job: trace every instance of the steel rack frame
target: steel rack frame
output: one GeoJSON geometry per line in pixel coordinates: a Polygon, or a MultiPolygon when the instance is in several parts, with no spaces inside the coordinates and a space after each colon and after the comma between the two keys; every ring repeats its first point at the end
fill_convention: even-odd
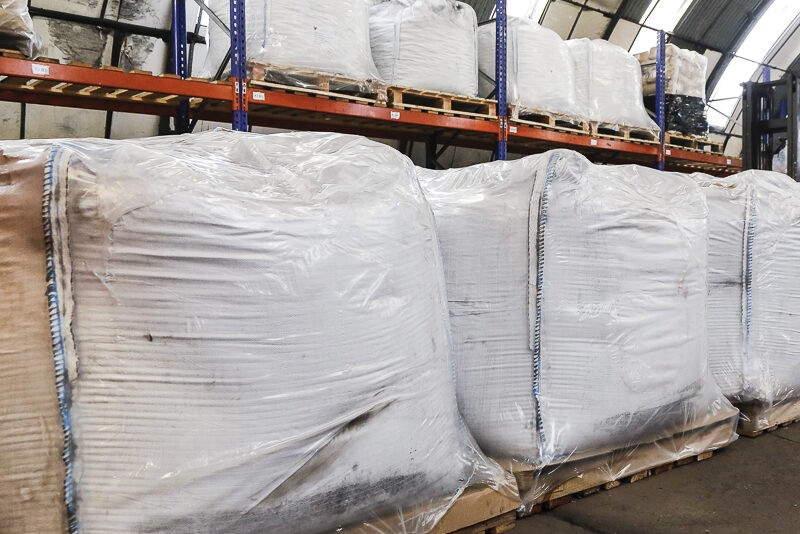
{"type": "Polygon", "coordinates": [[[231,78],[222,82],[188,77],[188,56],[186,46],[185,0],[172,0],[175,17],[173,27],[173,74],[156,75],[140,72],[126,72],[110,67],[95,68],[82,64],[65,64],[46,58],[28,60],[11,52],[0,53],[0,101],[7,101],[174,117],[177,132],[186,131],[188,123],[203,120],[233,122],[235,129],[245,131],[254,126],[351,133],[380,138],[432,144],[427,154],[434,160],[449,145],[492,151],[497,159],[504,159],[508,153],[531,154],[555,148],[569,148],[581,152],[594,161],[613,163],[636,163],[657,167],[660,160],[667,170],[703,171],[715,174],[730,174],[741,170],[741,160],[712,153],[664,147],[663,142],[650,142],[509,121],[506,97],[506,0],[497,0],[497,116],[480,118],[410,109],[397,109],[377,100],[272,84],[251,83],[247,79],[244,0],[231,0],[231,40],[231,78]]]}

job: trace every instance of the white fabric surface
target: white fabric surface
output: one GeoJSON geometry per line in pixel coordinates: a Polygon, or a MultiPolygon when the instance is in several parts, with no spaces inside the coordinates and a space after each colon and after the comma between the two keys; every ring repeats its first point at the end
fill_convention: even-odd
{"type": "Polygon", "coordinates": [[[54,260],[72,269],[77,375],[72,374],[78,518],[82,534],[223,532],[228,533],[329,532],[345,524],[373,522],[373,532],[425,532],[440,518],[450,501],[468,484],[484,482],[497,486],[507,482],[498,466],[478,453],[457,414],[441,260],[433,220],[408,159],[386,146],[353,136],[301,133],[266,136],[217,131],[198,135],[123,142],[82,141],[57,144],[51,156],[52,178],[61,185],[52,203],[57,243],[70,243],[54,260]],[[392,511],[403,513],[399,524],[377,520],[392,511]]]}
{"type": "Polygon", "coordinates": [[[710,362],[716,380],[724,392],[735,402],[746,403],[754,402],[767,407],[800,395],[800,288],[795,273],[800,257],[800,188],[789,176],[767,171],[749,171],[727,178],[697,177],[707,195],[710,212],[710,281],[709,318],[710,362]]]}
{"type": "MultiPolygon", "coordinates": [[[[245,8],[248,60],[280,67],[295,67],[367,81],[380,79],[371,55],[369,35],[369,0],[247,0],[245,8]]],[[[209,26],[209,43],[206,61],[205,76],[211,76],[216,72],[230,46],[230,38],[213,21],[209,26]]],[[[229,0],[208,0],[207,5],[228,26],[230,17],[229,0]]]]}
{"type": "Polygon", "coordinates": [[[427,90],[447,92],[469,96],[476,96],[478,92],[477,17],[472,7],[462,2],[451,0],[383,0],[370,8],[370,35],[373,58],[382,79],[389,84],[427,90]]]}
{"type": "Polygon", "coordinates": [[[706,281],[706,204],[700,189],[688,176],[633,166],[595,166],[576,153],[557,151],[512,162],[500,162],[444,171],[417,171],[436,217],[444,259],[455,347],[459,406],[478,443],[489,455],[536,465],[548,464],[597,454],[669,436],[698,424],[714,412],[734,412],[708,376],[705,329],[706,281]]]}
{"type": "Polygon", "coordinates": [[[797,276],[797,269],[800,262],[800,186],[788,176],[768,171],[748,171],[736,176],[753,190],[755,206],[750,219],[749,235],[751,289],[749,332],[745,356],[746,397],[772,404],[800,396],[800,282],[797,276]]]}
{"type": "MultiPolygon", "coordinates": [[[[507,93],[509,103],[519,106],[522,112],[547,112],[580,118],[586,114],[585,105],[577,99],[575,83],[575,69],[566,43],[554,31],[541,27],[530,19],[508,17],[507,58],[507,93]]],[[[494,24],[485,24],[478,29],[481,95],[485,96],[495,89],[495,54],[496,28],[494,24]]]]}
{"type": "Polygon", "coordinates": [[[637,59],[622,48],[604,40],[576,39],[567,41],[575,67],[575,77],[577,100],[587,106],[587,115],[590,120],[599,122],[655,130],[659,128],[648,115],[643,102],[641,67],[637,59]]]}
{"type": "Polygon", "coordinates": [[[745,330],[745,312],[746,302],[745,287],[747,244],[747,226],[751,207],[750,190],[746,184],[735,178],[722,179],[697,173],[694,177],[705,193],[709,210],[709,224],[707,329],[709,353],[709,367],[722,392],[730,399],[736,401],[742,401],[745,387],[744,368],[745,330]]]}

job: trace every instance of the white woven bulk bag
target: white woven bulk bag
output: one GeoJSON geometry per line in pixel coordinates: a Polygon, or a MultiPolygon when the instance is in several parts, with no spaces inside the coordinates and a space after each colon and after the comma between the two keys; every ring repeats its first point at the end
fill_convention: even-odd
{"type": "Polygon", "coordinates": [[[41,45],[41,41],[35,32],[28,8],[28,2],[24,0],[1,0],[0,5],[0,48],[17,50],[29,58],[35,57],[41,45]]]}
{"type": "Polygon", "coordinates": [[[613,125],[658,130],[658,126],[648,115],[643,102],[641,67],[638,60],[624,49],[604,40],[577,39],[566,41],[574,63],[577,100],[586,106],[588,120],[613,125]]]}
{"type": "Polygon", "coordinates": [[[800,397],[800,285],[796,273],[800,258],[800,194],[797,183],[787,176],[778,173],[765,171],[747,171],[736,176],[752,189],[754,206],[748,220],[748,253],[746,278],[749,282],[749,294],[746,301],[746,348],[745,356],[749,372],[745,376],[747,383],[745,397],[771,405],[800,397]]]}
{"type": "Polygon", "coordinates": [[[370,532],[427,532],[466,486],[483,482],[513,493],[501,469],[478,453],[457,412],[442,269],[432,214],[420,190],[411,162],[388,147],[353,136],[301,133],[267,136],[218,131],[199,135],[125,142],[75,141],[54,144],[44,167],[47,257],[53,338],[57,368],[69,369],[51,378],[62,392],[72,387],[72,398],[61,396],[64,430],[74,436],[75,448],[65,450],[69,511],[75,508],[81,533],[138,532],[326,532],[359,524],[370,532]]]}
{"type": "MultiPolygon", "coordinates": [[[[369,39],[369,0],[247,0],[245,10],[248,60],[285,69],[291,76],[291,69],[295,68],[348,77],[368,84],[380,78],[372,58],[369,39]]],[[[230,46],[230,39],[222,29],[212,21],[209,25],[209,43],[205,72],[207,76],[212,76],[222,63],[230,46]]],[[[226,0],[208,0],[206,5],[228,26],[230,15],[230,2],[226,0]]],[[[305,78],[298,77],[296,82],[301,83],[305,78]]]]}
{"type": "MultiPolygon", "coordinates": [[[[540,26],[533,21],[525,18],[509,17],[507,32],[507,91],[509,103],[519,107],[519,112],[549,113],[570,117],[581,117],[585,115],[584,105],[577,99],[573,60],[565,43],[554,31],[540,26]]],[[[487,97],[495,88],[495,70],[496,28],[494,24],[480,26],[478,32],[479,40],[480,94],[487,97]]]]}
{"type": "MultiPolygon", "coordinates": [[[[688,176],[633,166],[597,166],[576,153],[558,151],[519,160],[444,171],[421,171],[421,182],[436,216],[445,265],[456,355],[459,408],[485,452],[507,462],[541,466],[575,460],[668,437],[736,414],[708,377],[705,329],[706,267],[706,203],[698,187],[688,176]]],[[[664,451],[666,461],[687,451],[664,451]]],[[[726,440],[733,440],[733,427],[730,423],[726,440]]]]}
{"type": "Polygon", "coordinates": [[[747,224],[752,205],[749,187],[736,177],[718,178],[702,174],[694,174],[695,178],[705,194],[709,210],[708,231],[709,235],[707,323],[709,367],[716,382],[725,396],[734,401],[743,401],[746,384],[744,365],[746,296],[745,289],[747,246],[747,224]]]}
{"type": "Polygon", "coordinates": [[[467,4],[453,0],[382,0],[370,8],[370,35],[373,58],[383,80],[389,84],[427,90],[447,92],[469,96],[478,96],[477,19],[474,10],[467,4]]]}

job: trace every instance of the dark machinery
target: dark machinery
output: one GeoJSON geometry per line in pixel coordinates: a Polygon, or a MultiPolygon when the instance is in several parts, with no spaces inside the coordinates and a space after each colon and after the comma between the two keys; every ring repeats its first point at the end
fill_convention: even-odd
{"type": "Polygon", "coordinates": [[[774,170],[784,172],[796,180],[800,180],[800,169],[798,169],[798,95],[798,80],[794,75],[789,74],[776,81],[750,82],[744,83],[743,102],[743,169],[774,170]]]}

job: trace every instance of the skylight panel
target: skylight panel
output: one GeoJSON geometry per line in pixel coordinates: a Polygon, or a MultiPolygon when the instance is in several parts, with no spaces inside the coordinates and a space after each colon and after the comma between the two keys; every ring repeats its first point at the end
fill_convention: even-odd
{"type": "Polygon", "coordinates": [[[641,29],[629,51],[634,54],[647,51],[656,45],[657,33],[654,29],[663,30],[668,32],[672,32],[694,0],[651,0],[650,4],[639,22],[650,27],[641,29]]]}
{"type": "Polygon", "coordinates": [[[716,85],[709,103],[714,109],[709,109],[709,123],[719,127],[726,127],[735,109],[742,94],[741,83],[750,80],[761,68],[757,63],[764,62],[768,53],[800,14],[800,3],[796,0],[775,0],[751,29],[742,44],[735,52],[738,57],[733,59],[726,68],[716,85]]]}

